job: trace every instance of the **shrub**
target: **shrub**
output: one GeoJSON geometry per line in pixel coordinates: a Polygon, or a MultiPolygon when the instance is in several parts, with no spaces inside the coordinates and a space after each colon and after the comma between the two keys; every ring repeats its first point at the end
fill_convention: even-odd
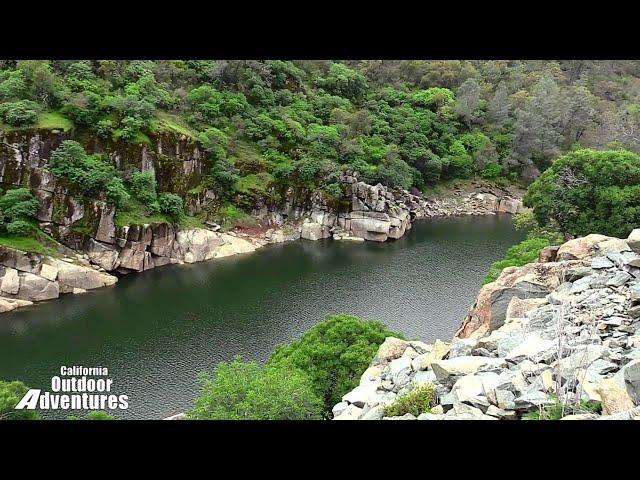
{"type": "Polygon", "coordinates": [[[89,155],[78,142],[71,140],[65,140],[60,146],[51,153],[47,168],[55,175],[66,179],[84,195],[91,197],[97,197],[102,192],[106,193],[107,200],[117,206],[122,206],[129,198],[115,168],[104,160],[102,155],[97,154],[89,155]]]}
{"type": "Polygon", "coordinates": [[[88,413],[84,416],[86,417],[82,418],[76,415],[71,415],[66,417],[67,420],[115,420],[114,416],[105,411],[99,410],[95,410],[88,413]]]}
{"type": "Polygon", "coordinates": [[[178,218],[184,214],[183,203],[182,199],[177,195],[170,193],[161,193],[158,198],[158,202],[159,210],[163,213],[168,215],[174,218],[178,218]]]}
{"type": "Polygon", "coordinates": [[[202,387],[193,407],[186,415],[191,419],[226,420],[301,420],[320,419],[321,401],[313,390],[309,376],[297,369],[259,366],[256,362],[245,362],[238,356],[230,363],[220,362],[211,373],[205,372],[198,376],[202,387]]]}
{"type": "Polygon", "coordinates": [[[17,381],[0,381],[0,420],[32,420],[39,419],[39,415],[36,411],[27,409],[15,410],[15,407],[26,393],[30,390],[23,382],[17,381]]]}
{"type": "Polygon", "coordinates": [[[112,204],[117,208],[121,208],[129,201],[130,197],[129,193],[126,190],[121,179],[119,177],[115,177],[108,182],[105,188],[106,196],[108,202],[112,204]]]}
{"type": "Polygon", "coordinates": [[[525,205],[533,208],[536,219],[543,227],[551,222],[557,224],[562,232],[574,235],[586,235],[592,233],[598,233],[623,238],[640,224],[640,155],[626,150],[616,150],[596,151],[588,149],[581,149],[561,156],[530,186],[524,200],[525,205]]]}
{"type": "Polygon", "coordinates": [[[282,368],[297,368],[309,375],[314,391],[323,400],[324,414],[328,416],[333,406],[340,401],[343,395],[358,385],[359,378],[374,357],[379,347],[387,336],[401,337],[396,333],[389,331],[380,321],[364,321],[353,315],[340,314],[327,316],[324,321],[305,332],[299,339],[277,347],[267,362],[268,366],[282,366],[282,368]]]}
{"type": "Polygon", "coordinates": [[[498,177],[501,173],[501,169],[500,165],[496,162],[490,162],[485,165],[480,174],[481,177],[487,179],[494,179],[498,177]]]}
{"type": "Polygon", "coordinates": [[[391,404],[384,407],[384,416],[390,417],[397,416],[402,416],[409,413],[417,417],[422,413],[428,412],[435,404],[436,395],[435,386],[431,383],[416,386],[407,393],[399,397],[391,404]]]}
{"type": "Polygon", "coordinates": [[[156,188],[156,181],[154,173],[150,171],[143,172],[137,171],[132,173],[129,179],[130,190],[134,197],[146,205],[149,205],[156,201],[157,197],[156,188]]]}
{"type": "Polygon", "coordinates": [[[39,108],[36,103],[28,100],[22,100],[14,102],[0,104],[0,114],[6,124],[13,126],[26,126],[35,124],[38,118],[38,112],[39,108]]]}
{"type": "Polygon", "coordinates": [[[511,266],[520,266],[537,261],[539,250],[551,244],[548,238],[532,237],[525,240],[512,246],[508,249],[504,258],[493,263],[483,281],[483,285],[496,280],[504,268],[511,266]]]}
{"type": "Polygon", "coordinates": [[[19,188],[8,190],[0,199],[0,228],[4,228],[10,235],[24,236],[28,236],[33,233],[36,229],[33,223],[36,215],[39,209],[39,204],[28,188],[19,188]]]}

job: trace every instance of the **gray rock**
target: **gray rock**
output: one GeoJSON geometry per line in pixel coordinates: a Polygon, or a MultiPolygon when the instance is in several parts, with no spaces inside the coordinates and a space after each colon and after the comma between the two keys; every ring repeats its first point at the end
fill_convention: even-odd
{"type": "Polygon", "coordinates": [[[394,382],[398,384],[398,379],[402,376],[407,376],[411,373],[412,369],[411,363],[411,359],[403,356],[390,362],[390,371],[394,382]]]}
{"type": "Polygon", "coordinates": [[[351,404],[341,412],[338,416],[334,417],[334,420],[358,420],[363,413],[363,409],[358,407],[355,405],[351,404]]]}
{"type": "Polygon", "coordinates": [[[342,401],[351,404],[355,405],[359,407],[363,407],[367,402],[369,398],[375,394],[377,387],[376,385],[366,385],[364,386],[360,385],[355,388],[351,391],[346,394],[342,397],[342,401]]]}
{"type": "Polygon", "coordinates": [[[20,285],[17,297],[21,299],[35,302],[58,298],[60,291],[58,282],[52,282],[31,273],[22,273],[20,276],[20,285]]]}
{"type": "Polygon", "coordinates": [[[476,339],[468,338],[470,339],[463,339],[455,336],[451,343],[451,349],[449,353],[449,359],[462,356],[468,356],[472,355],[472,351],[476,346],[478,342],[476,339]]]}
{"type": "Polygon", "coordinates": [[[480,377],[473,375],[466,375],[457,380],[452,389],[451,392],[456,398],[458,402],[468,402],[484,394],[483,382],[480,377]]]}
{"type": "Polygon", "coordinates": [[[614,263],[609,260],[608,258],[601,256],[599,257],[594,257],[591,263],[591,268],[596,269],[605,269],[610,268],[614,266],[614,263]]]}
{"type": "Polygon", "coordinates": [[[538,407],[542,405],[551,404],[555,402],[550,396],[545,393],[541,391],[533,391],[525,394],[519,397],[516,397],[514,401],[516,409],[530,409],[534,407],[538,407]]]}
{"type": "Polygon", "coordinates": [[[1,291],[6,294],[10,294],[14,295],[18,293],[20,286],[20,282],[17,270],[9,267],[6,270],[0,286],[1,291]]]}
{"type": "Polygon", "coordinates": [[[384,405],[376,405],[369,410],[360,417],[360,420],[381,420],[384,415],[384,405]]]}
{"type": "Polygon", "coordinates": [[[637,405],[640,401],[640,360],[634,360],[626,364],[624,368],[624,380],[629,394],[632,399],[637,405]]]}
{"type": "Polygon", "coordinates": [[[633,277],[626,272],[622,271],[618,271],[613,277],[606,281],[606,285],[609,286],[619,287],[623,285],[633,277]]]}
{"type": "Polygon", "coordinates": [[[474,356],[464,356],[446,360],[435,361],[430,365],[435,374],[438,381],[442,381],[448,379],[453,376],[473,374],[483,368],[490,367],[505,367],[506,363],[504,359],[498,358],[493,358],[474,356]]]}
{"type": "Polygon", "coordinates": [[[334,417],[339,416],[349,405],[349,403],[342,401],[334,406],[332,410],[332,413],[334,417]]]}
{"type": "Polygon", "coordinates": [[[413,383],[417,385],[421,385],[429,383],[432,383],[436,381],[436,377],[434,372],[430,370],[420,371],[416,372],[413,378],[413,383]]]}
{"type": "Polygon", "coordinates": [[[574,281],[571,289],[569,294],[573,295],[584,292],[590,289],[596,277],[593,275],[589,275],[574,281]]]}
{"type": "Polygon", "coordinates": [[[603,345],[587,345],[579,348],[573,353],[567,357],[563,358],[559,360],[559,372],[562,377],[566,379],[573,379],[577,373],[576,370],[580,369],[585,370],[594,362],[604,356],[607,350],[603,345]]]}

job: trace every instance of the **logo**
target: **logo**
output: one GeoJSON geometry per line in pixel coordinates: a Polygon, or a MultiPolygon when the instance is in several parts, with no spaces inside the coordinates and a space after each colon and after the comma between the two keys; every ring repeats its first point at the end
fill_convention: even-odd
{"type": "Polygon", "coordinates": [[[59,374],[51,378],[51,391],[43,391],[39,389],[31,389],[27,392],[14,409],[67,410],[105,410],[128,409],[128,395],[119,395],[112,393],[113,381],[108,375],[108,369],[104,367],[84,367],[80,366],[68,367],[62,366],[59,374]]]}

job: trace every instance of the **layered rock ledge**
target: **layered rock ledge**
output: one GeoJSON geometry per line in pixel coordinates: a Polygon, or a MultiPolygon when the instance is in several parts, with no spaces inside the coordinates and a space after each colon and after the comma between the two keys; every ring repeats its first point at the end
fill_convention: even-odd
{"type": "Polygon", "coordinates": [[[572,240],[559,247],[547,249],[541,253],[539,262],[505,269],[496,281],[483,287],[474,306],[451,342],[437,341],[433,344],[389,338],[382,344],[370,367],[361,377],[359,386],[345,396],[333,409],[334,419],[414,419],[425,420],[472,419],[477,420],[520,419],[533,413],[542,414],[552,406],[555,416],[564,419],[640,419],[640,228],[624,239],[592,235],[572,240]],[[432,384],[436,392],[436,406],[416,416],[410,413],[400,417],[385,417],[385,406],[425,382],[432,384]]]}
{"type": "Polygon", "coordinates": [[[31,305],[35,302],[53,299],[67,293],[79,294],[90,290],[115,284],[119,278],[115,275],[142,271],[168,264],[191,263],[251,252],[263,245],[248,238],[243,238],[233,233],[219,233],[204,229],[194,229],[174,231],[166,229],[166,224],[156,224],[133,229],[125,229],[127,236],[120,238],[112,246],[91,239],[90,247],[85,254],[69,251],[67,256],[61,257],[25,252],[7,247],[0,247],[0,313],[31,305]]]}

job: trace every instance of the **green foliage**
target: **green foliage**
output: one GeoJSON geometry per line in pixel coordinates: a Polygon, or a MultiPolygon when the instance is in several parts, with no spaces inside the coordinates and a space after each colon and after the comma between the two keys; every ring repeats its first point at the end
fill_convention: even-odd
{"type": "Polygon", "coordinates": [[[80,417],[76,415],[71,415],[66,417],[66,420],[115,420],[116,418],[112,415],[105,411],[99,410],[95,410],[87,413],[84,418],[80,417]]]}
{"type": "Polygon", "coordinates": [[[493,263],[483,281],[483,285],[489,283],[495,280],[500,274],[504,268],[511,266],[520,266],[537,261],[539,250],[551,244],[548,238],[542,238],[532,237],[525,240],[512,246],[508,249],[504,258],[493,263]]]}
{"type": "Polygon", "coordinates": [[[435,405],[436,395],[435,386],[431,383],[427,383],[412,388],[409,392],[399,397],[392,403],[384,407],[384,416],[388,417],[401,416],[409,413],[417,417],[422,413],[429,412],[431,408],[435,405]]]}
{"type": "Polygon", "coordinates": [[[612,150],[598,151],[587,149],[581,149],[561,156],[530,186],[524,199],[525,205],[533,207],[535,216],[539,223],[544,226],[552,222],[558,226],[562,232],[578,236],[597,233],[624,238],[640,224],[640,155],[624,150],[612,150]]]}
{"type": "Polygon", "coordinates": [[[150,205],[157,200],[156,186],[156,179],[153,171],[148,171],[144,172],[136,171],[131,174],[128,181],[130,186],[129,189],[132,195],[138,200],[144,204],[149,206],[150,205]]]}
{"type": "Polygon", "coordinates": [[[28,188],[17,188],[7,191],[0,199],[0,232],[4,230],[10,235],[17,236],[31,236],[36,230],[34,223],[35,217],[39,209],[39,204],[28,188]]]}
{"type": "Polygon", "coordinates": [[[14,410],[16,406],[29,389],[23,382],[17,381],[0,381],[0,420],[35,420],[39,419],[38,413],[34,410],[23,409],[19,410],[14,410]]]}
{"type": "Polygon", "coordinates": [[[115,168],[104,160],[103,156],[99,154],[89,155],[79,143],[73,140],[64,140],[60,146],[51,153],[47,168],[56,176],[67,180],[84,195],[90,198],[97,198],[104,193],[107,201],[121,208],[128,199],[128,194],[115,168]]]}
{"type": "Polygon", "coordinates": [[[490,162],[485,165],[482,170],[480,174],[481,177],[487,179],[494,179],[500,176],[501,172],[501,166],[496,162],[490,162]]]}
{"type": "Polygon", "coordinates": [[[529,412],[523,416],[523,420],[559,420],[567,415],[585,413],[600,413],[602,408],[601,402],[580,400],[578,405],[566,405],[562,402],[558,401],[556,397],[552,395],[556,400],[553,404],[544,405],[538,409],[529,412]]]}
{"type": "Polygon", "coordinates": [[[303,420],[320,419],[321,401],[314,392],[309,378],[306,374],[295,368],[291,369],[265,366],[261,367],[255,362],[245,362],[238,356],[228,363],[220,362],[210,373],[205,372],[199,376],[201,391],[193,407],[187,414],[189,419],[228,420],[303,420]]]}
{"type": "Polygon", "coordinates": [[[418,90],[413,93],[411,97],[413,102],[418,106],[441,108],[445,106],[452,106],[454,102],[454,94],[449,88],[433,87],[423,90],[418,90]]]}
{"type": "Polygon", "coordinates": [[[0,117],[9,125],[19,127],[27,126],[35,124],[38,118],[38,112],[39,108],[37,103],[27,100],[19,100],[19,101],[0,104],[0,117]]]}
{"type": "Polygon", "coordinates": [[[362,98],[367,88],[367,82],[366,77],[359,72],[351,69],[342,63],[333,63],[326,77],[319,79],[318,84],[330,93],[357,102],[362,98]]]}
{"type": "Polygon", "coordinates": [[[163,193],[158,196],[158,203],[159,211],[175,219],[177,219],[184,215],[184,210],[182,198],[177,195],[170,193],[163,193]]]}
{"type": "Polygon", "coordinates": [[[379,321],[365,321],[351,315],[340,314],[338,315],[328,315],[325,320],[305,332],[299,339],[277,347],[267,362],[267,366],[281,368],[285,370],[300,369],[310,377],[314,391],[323,401],[324,416],[328,415],[334,405],[339,402],[342,396],[357,385],[360,377],[375,355],[379,346],[387,336],[400,336],[390,331],[379,321]]]}

